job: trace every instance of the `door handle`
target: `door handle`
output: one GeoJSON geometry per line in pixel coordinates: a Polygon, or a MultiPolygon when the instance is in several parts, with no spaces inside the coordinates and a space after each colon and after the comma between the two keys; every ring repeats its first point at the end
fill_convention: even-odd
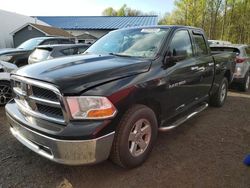
{"type": "Polygon", "coordinates": [[[191,67],[191,70],[198,70],[200,68],[197,66],[193,66],[195,67],[191,67]]]}
{"type": "Polygon", "coordinates": [[[201,67],[197,69],[200,71],[205,71],[205,67],[201,67]]]}
{"type": "Polygon", "coordinates": [[[192,70],[205,71],[205,67],[193,66],[195,67],[191,67],[191,71],[192,70]]]}

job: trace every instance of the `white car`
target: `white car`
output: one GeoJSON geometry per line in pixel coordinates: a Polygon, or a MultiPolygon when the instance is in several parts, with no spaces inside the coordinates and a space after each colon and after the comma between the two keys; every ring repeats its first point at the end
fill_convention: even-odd
{"type": "Polygon", "coordinates": [[[0,61],[0,106],[5,105],[12,97],[12,92],[10,84],[10,74],[12,71],[17,69],[18,67],[15,65],[14,64],[2,61],[0,61]]]}
{"type": "Polygon", "coordinates": [[[208,40],[209,45],[213,45],[218,44],[225,45],[232,44],[232,43],[228,41],[218,40],[208,40]]]}

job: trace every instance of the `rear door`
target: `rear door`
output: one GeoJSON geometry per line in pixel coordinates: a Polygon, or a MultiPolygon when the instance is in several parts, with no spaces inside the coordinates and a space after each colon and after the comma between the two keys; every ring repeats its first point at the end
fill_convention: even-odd
{"type": "Polygon", "coordinates": [[[194,46],[194,52],[196,59],[196,66],[192,68],[193,70],[195,75],[197,75],[198,82],[196,86],[197,96],[200,100],[201,99],[208,96],[210,90],[213,82],[214,74],[214,60],[211,54],[205,38],[203,34],[200,30],[194,30],[192,31],[192,35],[194,46]]]}

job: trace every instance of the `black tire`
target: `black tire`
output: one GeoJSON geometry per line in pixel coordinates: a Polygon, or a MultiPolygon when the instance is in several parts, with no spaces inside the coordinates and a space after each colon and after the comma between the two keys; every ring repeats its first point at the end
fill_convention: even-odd
{"type": "Polygon", "coordinates": [[[6,81],[0,81],[0,106],[2,106],[6,104],[12,97],[12,92],[10,84],[10,82],[6,81]]]}
{"type": "Polygon", "coordinates": [[[217,92],[210,96],[210,105],[216,107],[222,107],[224,104],[227,97],[228,87],[228,82],[227,78],[224,77],[221,82],[219,88],[217,92]]]}
{"type": "Polygon", "coordinates": [[[239,90],[240,88],[240,91],[247,92],[249,88],[250,76],[249,72],[247,72],[247,74],[245,76],[243,83],[240,84],[239,88],[240,86],[239,90]]]}
{"type": "MultiPolygon", "coordinates": [[[[155,113],[151,109],[144,105],[134,105],[124,114],[120,121],[119,125],[117,126],[114,140],[110,156],[110,159],[116,164],[124,168],[133,168],[138,166],[142,164],[148,157],[152,149],[157,137],[158,132],[158,128],[157,119],[155,113]],[[129,141],[131,138],[131,134],[135,134],[134,139],[138,133],[136,133],[136,127],[135,123],[142,122],[144,121],[147,122],[146,127],[150,126],[151,134],[151,138],[149,135],[147,138],[148,142],[147,146],[143,152],[137,156],[132,155],[137,153],[131,151],[132,145],[134,142],[134,148],[140,147],[140,144],[136,145],[134,141],[129,141]]],[[[141,147],[138,151],[142,151],[141,147]]]]}

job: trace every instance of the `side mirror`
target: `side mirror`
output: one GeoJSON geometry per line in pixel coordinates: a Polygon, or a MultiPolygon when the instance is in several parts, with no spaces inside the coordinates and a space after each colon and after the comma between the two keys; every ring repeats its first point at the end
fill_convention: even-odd
{"type": "Polygon", "coordinates": [[[163,63],[165,67],[171,67],[175,65],[176,63],[175,57],[173,56],[166,56],[163,63]]]}
{"type": "Polygon", "coordinates": [[[178,56],[166,56],[164,60],[164,66],[169,67],[176,65],[177,63],[182,61],[186,59],[188,57],[185,55],[180,55],[178,56]]]}
{"type": "Polygon", "coordinates": [[[167,55],[164,60],[164,66],[169,67],[173,66],[177,63],[186,59],[187,57],[188,56],[186,51],[178,51],[177,53],[175,49],[173,54],[174,54],[173,56],[171,52],[166,53],[168,54],[167,55]]]}

